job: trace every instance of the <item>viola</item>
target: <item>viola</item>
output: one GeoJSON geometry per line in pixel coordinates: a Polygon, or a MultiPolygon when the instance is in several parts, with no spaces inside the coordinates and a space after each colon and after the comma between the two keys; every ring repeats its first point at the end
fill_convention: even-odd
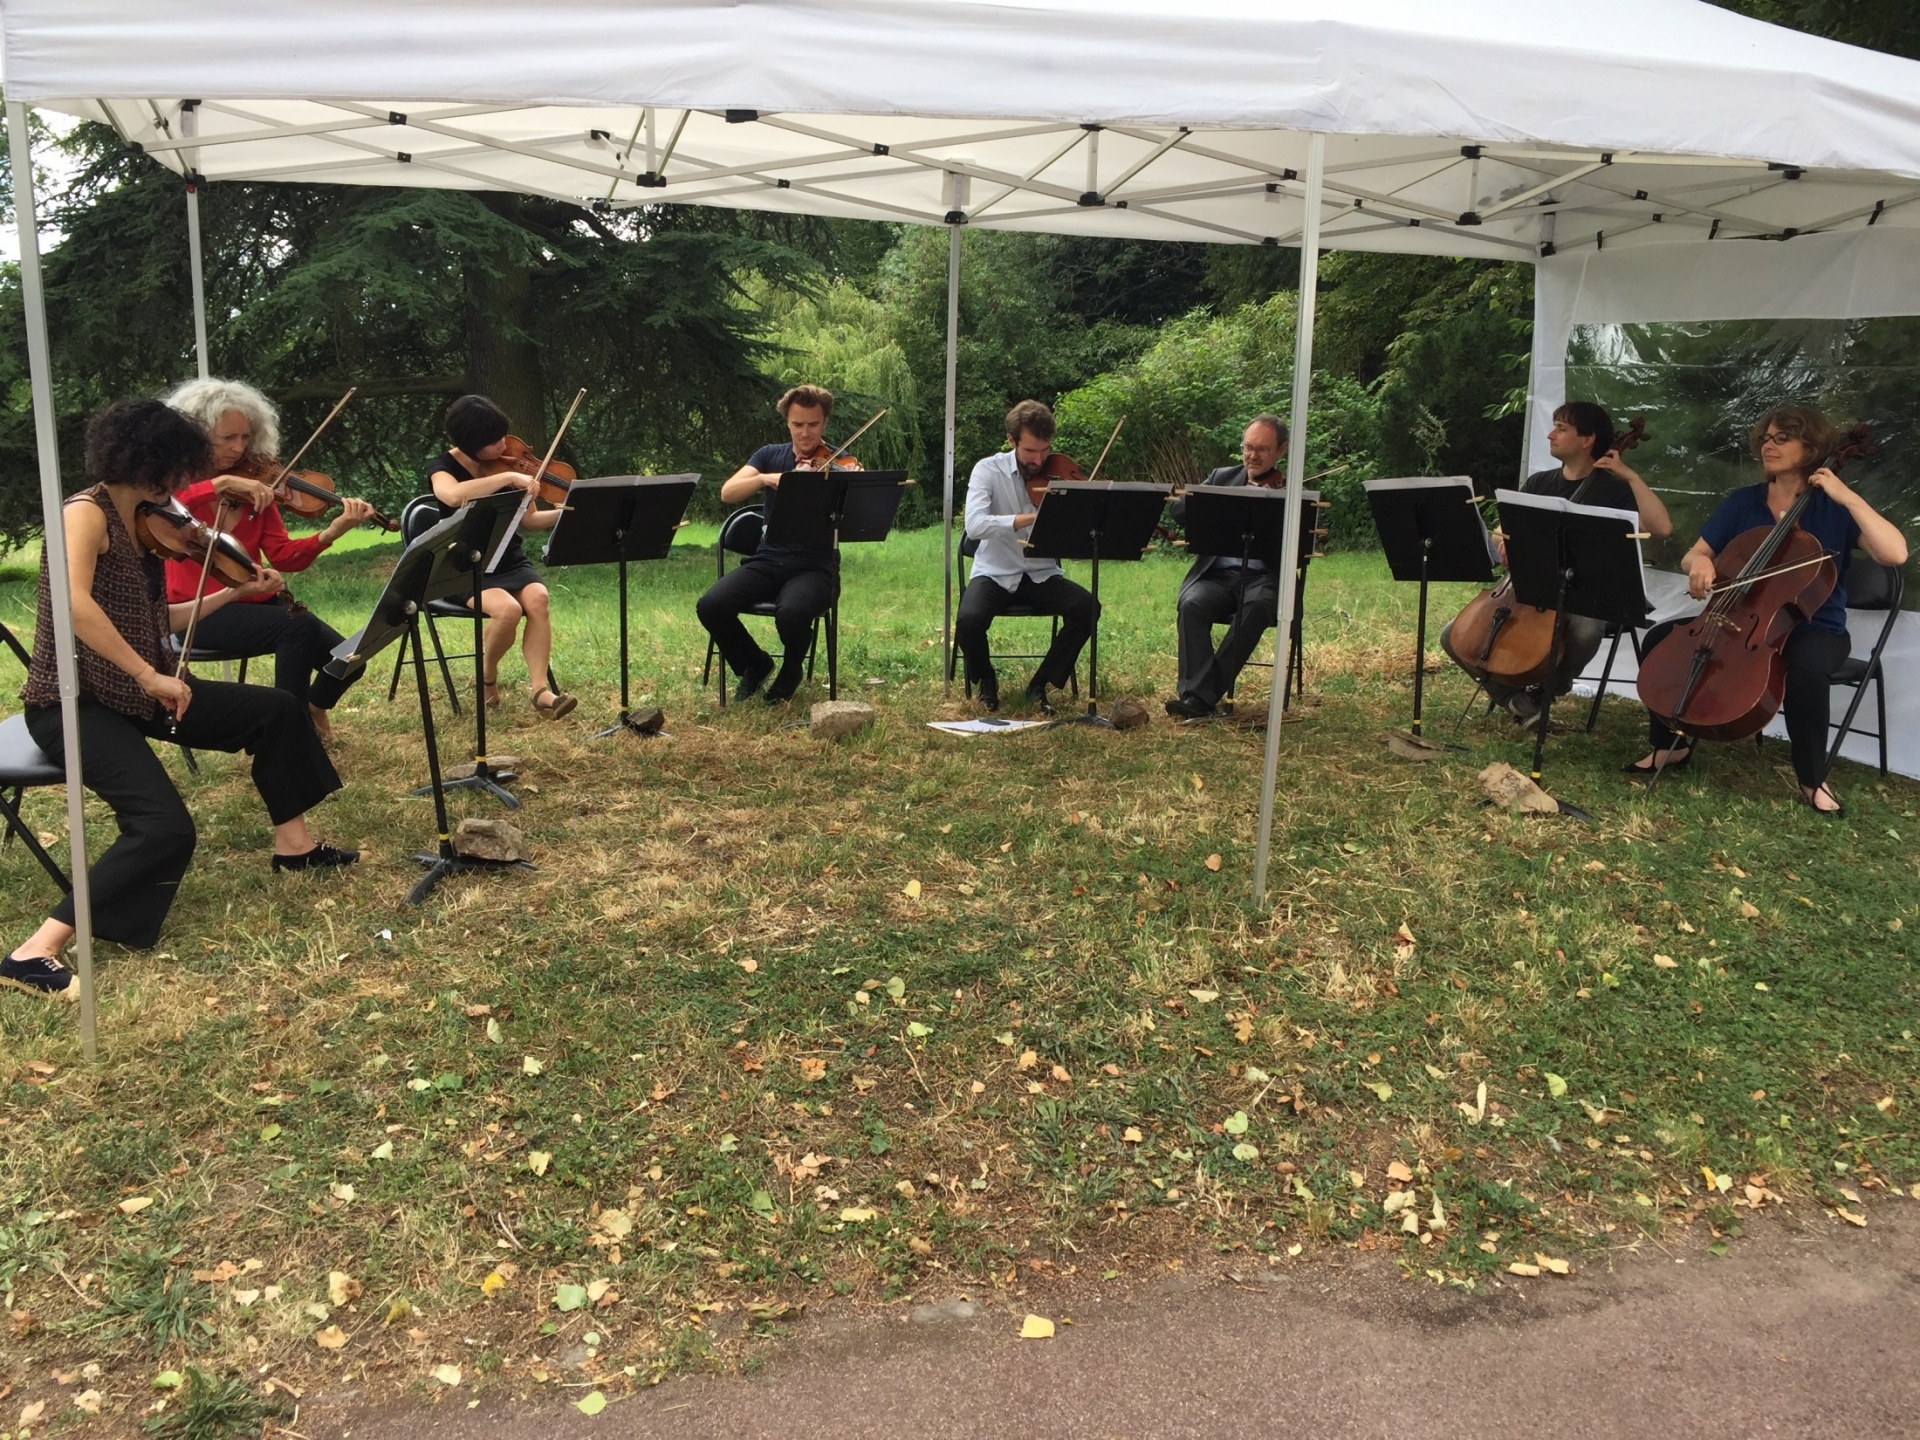
{"type": "Polygon", "coordinates": [[[540,454],[519,437],[509,434],[505,439],[505,448],[497,463],[504,468],[540,478],[538,498],[548,504],[559,505],[566,503],[572,482],[579,477],[573,467],[558,460],[550,460],[542,467],[540,454]]]}
{"type": "MultiPolygon", "coordinates": [[[[340,503],[340,495],[332,477],[317,470],[288,470],[269,455],[249,455],[229,471],[252,480],[264,480],[273,487],[273,495],[283,511],[290,511],[304,520],[317,520],[340,503]]],[[[391,534],[399,529],[399,521],[375,511],[366,520],[391,534]]]]}
{"type": "Polygon", "coordinates": [[[1025,477],[1024,481],[1030,502],[1037,508],[1044,496],[1049,484],[1054,481],[1071,482],[1085,481],[1088,477],[1071,457],[1062,452],[1056,451],[1050,453],[1032,475],[1025,477]]]}
{"type": "MultiPolygon", "coordinates": [[[[249,455],[229,473],[272,483],[276,501],[286,510],[305,519],[315,520],[342,503],[333,479],[322,472],[286,469],[275,458],[249,455]]],[[[369,517],[369,522],[391,533],[401,529],[397,521],[376,510],[369,517]]]]}
{"type": "Polygon", "coordinates": [[[135,527],[137,538],[146,549],[164,559],[206,565],[212,547],[211,571],[231,586],[243,585],[255,578],[258,570],[252,557],[232,536],[216,531],[176,506],[143,500],[136,506],[135,527]]]}
{"type": "MultiPolygon", "coordinates": [[[[1557,624],[1556,610],[1522,604],[1514,594],[1511,573],[1467,603],[1444,633],[1443,648],[1450,657],[1475,680],[1523,690],[1543,683],[1550,668],[1557,624]]],[[[1636,416],[1610,447],[1609,454],[1621,455],[1646,438],[1644,417],[1636,416]]]]}
{"type": "MultiPolygon", "coordinates": [[[[1715,581],[1707,608],[1688,625],[1675,627],[1641,662],[1637,690],[1647,709],[1677,732],[1705,740],[1738,740],[1759,733],[1779,711],[1785,694],[1784,645],[1794,630],[1820,609],[1838,585],[1838,568],[1817,539],[1798,525],[1816,487],[1809,484],[1772,526],[1757,526],[1735,537],[1714,557],[1715,581]]],[[[1874,449],[1865,425],[1856,425],[1824,465],[1833,471],[1874,449]]]]}

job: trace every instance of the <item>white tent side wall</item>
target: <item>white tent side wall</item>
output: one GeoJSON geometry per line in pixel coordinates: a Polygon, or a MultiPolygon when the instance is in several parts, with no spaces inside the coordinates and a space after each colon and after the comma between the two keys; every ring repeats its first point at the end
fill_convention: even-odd
{"type": "MultiPolygon", "coordinates": [[[[1527,465],[1533,471],[1553,464],[1544,442],[1553,409],[1566,399],[1565,363],[1569,339],[1578,325],[1762,319],[1848,319],[1920,315],[1920,231],[1875,227],[1856,232],[1800,236],[1784,243],[1722,242],[1593,250],[1543,259],[1537,266],[1527,465]]],[[[1910,609],[1899,615],[1884,655],[1890,770],[1920,779],[1920,613],[1910,609]]],[[[1883,611],[1853,611],[1849,626],[1856,657],[1868,654],[1885,620],[1883,611]]],[[[1610,678],[1609,693],[1631,696],[1636,669],[1632,653],[1623,646],[1610,678]]],[[[1840,754],[1863,764],[1878,765],[1878,742],[1853,732],[1840,754]]],[[[1671,599],[1679,577],[1655,575],[1649,588],[1657,601],[1671,599]]],[[[1853,697],[1850,689],[1835,687],[1832,709],[1836,723],[1853,697]]],[[[1658,460],[1638,461],[1635,465],[1658,487],[1658,460]]],[[[1859,720],[1875,724],[1870,693],[1859,720]]],[[[1784,736],[1778,719],[1764,733],[1784,736]]],[[[1658,457],[1658,436],[1649,451],[1658,457]]]]}

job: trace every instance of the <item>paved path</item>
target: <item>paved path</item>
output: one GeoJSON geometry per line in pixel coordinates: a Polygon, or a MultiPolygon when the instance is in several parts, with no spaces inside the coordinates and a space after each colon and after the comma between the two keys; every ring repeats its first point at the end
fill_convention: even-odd
{"type": "Polygon", "coordinates": [[[1015,1437],[1019,1440],[1153,1440],[1175,1437],[1555,1437],[1873,1437],[1915,1434],[1920,1424],[1920,1202],[1893,1199],[1873,1206],[1868,1230],[1843,1230],[1821,1216],[1803,1227],[1777,1223],[1719,1260],[1688,1243],[1672,1257],[1650,1246],[1570,1279],[1512,1280],[1477,1298],[1398,1278],[1391,1262],[1317,1260],[1234,1280],[1228,1267],[1176,1275],[1124,1297],[1039,1307],[1075,1319],[1054,1341],[1017,1341],[1018,1317],[990,1308],[971,1321],[909,1324],[902,1315],[809,1319],[757,1377],[677,1380],[613,1405],[593,1420],[553,1403],[502,1401],[353,1413],[309,1405],[298,1428],[313,1440],[539,1440],[848,1437],[1015,1437]]]}

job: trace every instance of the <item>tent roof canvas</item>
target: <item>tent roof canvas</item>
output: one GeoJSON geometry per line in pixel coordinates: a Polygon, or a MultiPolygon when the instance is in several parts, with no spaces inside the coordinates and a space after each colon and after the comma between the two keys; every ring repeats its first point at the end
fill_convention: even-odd
{"type": "Polygon", "coordinates": [[[5,69],[10,97],[107,121],[164,165],[208,177],[523,190],[613,207],[680,201],[912,221],[1146,238],[1298,244],[1307,131],[1329,135],[1323,245],[1521,259],[1586,246],[1920,225],[1920,64],[1768,26],[1696,0],[1472,0],[1198,0],[1172,9],[1146,0],[496,0],[176,0],[3,0],[5,69]]]}

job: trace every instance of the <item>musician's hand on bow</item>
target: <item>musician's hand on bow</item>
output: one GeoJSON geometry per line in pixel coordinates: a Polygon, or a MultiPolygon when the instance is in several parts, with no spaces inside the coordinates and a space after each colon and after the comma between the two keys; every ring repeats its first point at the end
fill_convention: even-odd
{"type": "Polygon", "coordinates": [[[137,681],[144,693],[158,702],[176,721],[184,716],[191,699],[191,690],[187,682],[177,677],[149,668],[137,681]]]}
{"type": "Polygon", "coordinates": [[[1686,569],[1689,593],[1693,599],[1702,600],[1708,598],[1716,578],[1715,566],[1711,557],[1694,553],[1686,559],[1686,569]]]}
{"type": "Polygon", "coordinates": [[[213,478],[211,482],[215,495],[231,504],[242,506],[254,513],[259,514],[274,503],[273,489],[267,484],[258,479],[232,474],[224,474],[213,478]]]}
{"type": "Polygon", "coordinates": [[[1823,466],[1808,476],[1808,484],[1822,491],[1836,503],[1850,509],[1861,497],[1831,469],[1823,466]]]}

